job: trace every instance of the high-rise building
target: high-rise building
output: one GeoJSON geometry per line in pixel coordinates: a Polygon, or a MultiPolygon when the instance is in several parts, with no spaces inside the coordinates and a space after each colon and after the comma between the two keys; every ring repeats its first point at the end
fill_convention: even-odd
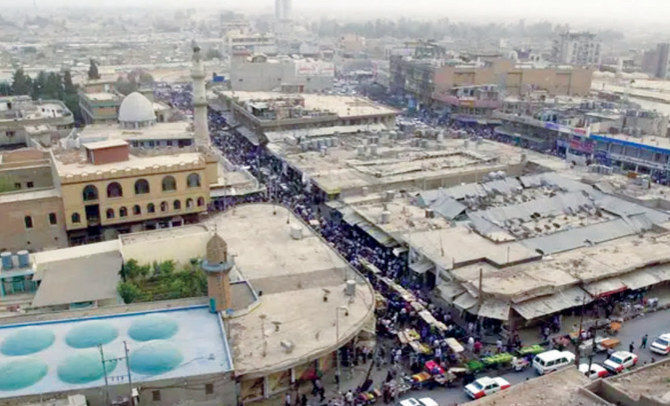
{"type": "Polygon", "coordinates": [[[291,16],[291,0],[275,0],[275,17],[277,21],[285,20],[289,20],[291,16]]]}
{"type": "Polygon", "coordinates": [[[658,43],[655,49],[648,50],[643,54],[642,65],[642,70],[646,73],[653,75],[658,78],[665,79],[668,75],[668,66],[670,63],[670,43],[658,43]]]}
{"type": "Polygon", "coordinates": [[[601,64],[601,41],[597,38],[596,34],[586,32],[576,33],[564,32],[554,42],[552,50],[552,55],[555,62],[559,63],[583,66],[592,66],[601,64]]]}

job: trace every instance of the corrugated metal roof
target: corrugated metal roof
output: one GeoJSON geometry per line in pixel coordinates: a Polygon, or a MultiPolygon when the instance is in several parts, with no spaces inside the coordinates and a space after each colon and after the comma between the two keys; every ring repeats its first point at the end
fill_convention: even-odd
{"type": "Polygon", "coordinates": [[[580,287],[572,287],[553,294],[536,298],[520,303],[512,305],[512,308],[526,320],[531,320],[535,318],[554,313],[572,307],[580,306],[586,297],[586,303],[592,302],[593,298],[580,287]]]}
{"type": "Polygon", "coordinates": [[[468,196],[486,196],[487,194],[486,190],[479,184],[475,183],[468,183],[464,184],[455,186],[445,189],[445,192],[451,197],[457,200],[461,200],[468,196]]]}
{"type": "Polygon", "coordinates": [[[670,280],[670,264],[664,264],[660,265],[646,268],[647,272],[655,277],[661,282],[670,280]]]}
{"type": "Polygon", "coordinates": [[[463,310],[467,310],[471,308],[477,304],[478,300],[467,292],[455,297],[453,304],[457,307],[463,310]]]}
{"type": "Polygon", "coordinates": [[[657,224],[661,224],[670,220],[670,214],[656,210],[609,195],[602,194],[597,197],[597,204],[604,209],[620,216],[630,216],[640,214],[644,214],[653,222],[657,224]]]}
{"type": "Polygon", "coordinates": [[[478,315],[484,317],[505,321],[509,319],[510,302],[492,298],[484,300],[478,311],[478,315]]]}
{"type": "Polygon", "coordinates": [[[482,184],[483,188],[490,193],[509,194],[517,190],[523,186],[519,182],[516,178],[506,177],[508,178],[499,179],[488,182],[482,184]]]}
{"type": "Polygon", "coordinates": [[[556,253],[600,243],[651,229],[653,225],[651,221],[644,215],[638,215],[624,219],[620,218],[605,222],[559,232],[549,235],[532,238],[521,241],[523,245],[530,249],[539,250],[545,254],[549,254],[556,253]]]}
{"type": "Polygon", "coordinates": [[[625,284],[629,289],[634,290],[657,284],[661,281],[659,279],[655,274],[651,273],[644,269],[640,269],[618,277],[624,285],[625,284]]]}
{"type": "Polygon", "coordinates": [[[619,277],[610,278],[586,284],[582,288],[595,297],[600,297],[605,296],[616,293],[626,290],[626,286],[619,277]]]}
{"type": "Polygon", "coordinates": [[[379,243],[385,246],[390,247],[397,245],[397,242],[388,234],[371,223],[350,207],[343,207],[340,211],[344,222],[352,226],[357,226],[373,238],[379,243]]]}
{"type": "Polygon", "coordinates": [[[465,211],[466,207],[448,195],[446,191],[442,189],[426,191],[419,193],[419,204],[423,207],[428,207],[443,217],[450,220],[454,219],[465,211]]]}
{"type": "Polygon", "coordinates": [[[524,187],[537,187],[549,185],[553,185],[570,192],[579,191],[593,191],[592,187],[579,181],[567,178],[555,172],[548,172],[546,173],[523,176],[519,178],[520,181],[524,187]]]}

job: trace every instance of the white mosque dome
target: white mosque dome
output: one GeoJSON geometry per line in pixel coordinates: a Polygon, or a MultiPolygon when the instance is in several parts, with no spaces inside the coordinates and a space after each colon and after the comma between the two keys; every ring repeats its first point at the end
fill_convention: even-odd
{"type": "Polygon", "coordinates": [[[119,108],[118,120],[122,123],[139,123],[137,124],[155,122],[156,117],[152,102],[139,92],[133,92],[125,97],[119,108]]]}

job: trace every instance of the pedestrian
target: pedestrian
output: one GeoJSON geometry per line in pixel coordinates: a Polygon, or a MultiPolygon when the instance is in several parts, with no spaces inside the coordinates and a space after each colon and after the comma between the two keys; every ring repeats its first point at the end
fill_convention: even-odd
{"type": "Polygon", "coordinates": [[[640,348],[646,348],[648,339],[648,334],[645,334],[642,338],[640,346],[640,348]]]}
{"type": "Polygon", "coordinates": [[[307,396],[304,394],[303,393],[300,399],[300,406],[307,406],[308,403],[307,396]]]}
{"type": "Polygon", "coordinates": [[[285,406],[293,406],[291,400],[291,396],[289,392],[287,392],[285,396],[285,406]]]}
{"type": "Polygon", "coordinates": [[[472,352],[474,351],[474,347],[475,341],[473,337],[471,335],[468,339],[467,345],[470,352],[472,352]]]}
{"type": "Polygon", "coordinates": [[[498,353],[504,352],[503,351],[503,344],[500,338],[499,337],[496,341],[496,348],[498,353]]]}
{"type": "Polygon", "coordinates": [[[634,342],[631,342],[629,346],[629,352],[633,353],[634,352],[634,348],[635,348],[634,342]]]}
{"type": "Polygon", "coordinates": [[[345,402],[347,406],[353,406],[354,402],[354,396],[352,391],[350,390],[349,389],[345,395],[345,402]]]}

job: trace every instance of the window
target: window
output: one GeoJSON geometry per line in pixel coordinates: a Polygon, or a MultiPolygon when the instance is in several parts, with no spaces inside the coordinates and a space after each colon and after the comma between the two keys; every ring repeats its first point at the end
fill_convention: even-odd
{"type": "Polygon", "coordinates": [[[162,190],[165,191],[172,191],[176,190],[176,182],[174,177],[172,176],[167,176],[163,178],[162,183],[162,190]]]}
{"type": "Polygon", "coordinates": [[[206,384],[205,385],[205,394],[213,394],[214,390],[214,385],[212,383],[208,383],[206,384]]]}
{"type": "Polygon", "coordinates": [[[32,217],[30,216],[25,216],[24,219],[24,221],[26,229],[31,229],[33,228],[33,224],[32,217]]]}
{"type": "Polygon", "coordinates": [[[200,181],[200,177],[197,173],[193,173],[187,176],[187,187],[190,188],[199,187],[201,186],[200,181]]]}
{"type": "Polygon", "coordinates": [[[98,198],[98,191],[96,187],[92,185],[87,185],[83,190],[83,200],[86,201],[97,200],[98,198]]]}
{"type": "Polygon", "coordinates": [[[161,401],[161,395],[160,390],[153,390],[152,393],[152,400],[155,401],[161,401]]]}
{"type": "Polygon", "coordinates": [[[141,215],[141,207],[138,205],[134,205],[133,210],[133,215],[141,215]]]}
{"type": "Polygon", "coordinates": [[[32,188],[34,187],[34,183],[32,181],[28,181],[26,185],[27,188],[32,188]]]}
{"type": "Polygon", "coordinates": [[[161,201],[160,208],[161,212],[164,212],[168,210],[168,203],[164,201],[162,203],[161,201]]]}
{"type": "Polygon", "coordinates": [[[186,200],[186,209],[190,209],[193,208],[194,204],[193,199],[189,198],[187,199],[186,200]]]}
{"type": "Polygon", "coordinates": [[[113,198],[122,197],[123,193],[121,185],[117,182],[111,182],[107,187],[107,197],[109,198],[113,198]]]}
{"type": "Polygon", "coordinates": [[[114,210],[110,208],[111,209],[107,209],[106,214],[106,218],[109,219],[113,219],[115,216],[114,210]]]}
{"type": "Polygon", "coordinates": [[[205,202],[204,198],[203,197],[199,197],[197,201],[198,208],[199,207],[200,207],[204,206],[205,202]]]}
{"type": "Polygon", "coordinates": [[[135,194],[146,194],[150,192],[150,189],[148,181],[144,179],[140,179],[135,182],[135,194]]]}
{"type": "Polygon", "coordinates": [[[119,216],[122,217],[127,217],[128,212],[126,207],[121,207],[119,210],[119,216]]]}
{"type": "Polygon", "coordinates": [[[49,213],[48,217],[49,219],[49,223],[52,225],[56,225],[57,223],[57,218],[56,213],[49,213]]]}
{"type": "Polygon", "coordinates": [[[7,137],[11,137],[15,136],[15,131],[7,131],[6,134],[7,137]]]}
{"type": "Polygon", "coordinates": [[[16,182],[15,184],[14,182],[14,189],[21,189],[21,183],[16,182]]]}
{"type": "Polygon", "coordinates": [[[150,213],[155,213],[155,205],[153,203],[149,203],[147,206],[147,212],[150,213]]]}
{"type": "Polygon", "coordinates": [[[181,202],[180,200],[176,200],[173,202],[173,206],[174,210],[180,210],[181,208],[181,202]]]}
{"type": "Polygon", "coordinates": [[[81,219],[80,220],[80,215],[77,213],[73,213],[71,217],[71,222],[75,224],[80,223],[81,219]]]}

